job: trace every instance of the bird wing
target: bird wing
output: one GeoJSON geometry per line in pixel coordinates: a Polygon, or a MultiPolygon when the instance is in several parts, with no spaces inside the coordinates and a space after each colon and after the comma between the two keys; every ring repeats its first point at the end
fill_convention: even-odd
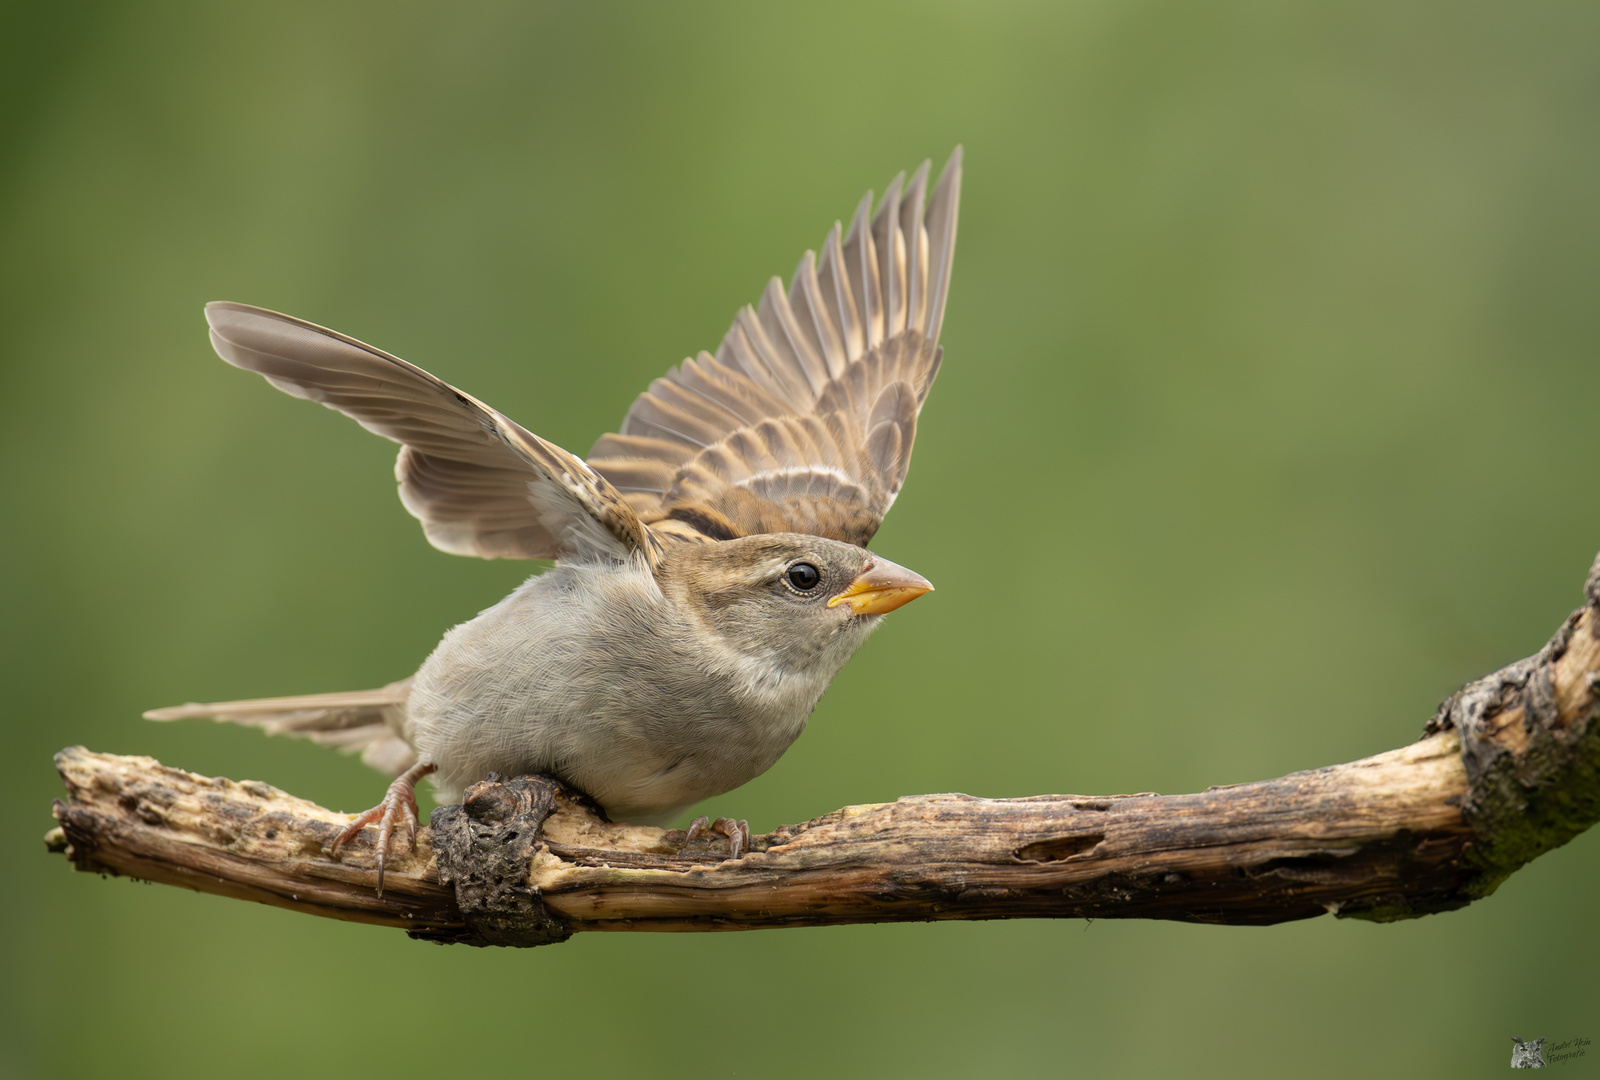
{"type": "Polygon", "coordinates": [[[905,184],[903,174],[892,181],[874,216],[870,191],[859,205],[847,235],[836,222],[819,256],[806,251],[786,295],[778,278],[772,278],[757,307],[743,307],[714,356],[704,351],[655,381],[632,405],[618,433],[603,436],[590,451],[589,463],[619,490],[645,523],[661,535],[693,540],[714,540],[773,531],[806,532],[865,546],[897,496],[907,474],[918,413],[941,364],[938,337],[947,298],[956,232],[961,166],[958,146],[929,195],[927,161],[905,184]]]}
{"type": "Polygon", "coordinates": [[[395,469],[403,504],[420,521],[431,544],[447,552],[484,557],[547,558],[577,554],[624,558],[637,553],[653,570],[661,549],[657,538],[607,480],[574,455],[534,435],[490,407],[418,367],[350,337],[289,316],[240,304],[215,301],[205,307],[214,349],[227,363],[262,375],[277,388],[344,413],[369,430],[403,445],[395,469]]]}

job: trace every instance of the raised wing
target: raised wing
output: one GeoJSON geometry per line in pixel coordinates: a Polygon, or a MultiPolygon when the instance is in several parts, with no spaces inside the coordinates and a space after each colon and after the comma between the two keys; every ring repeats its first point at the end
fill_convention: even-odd
{"type": "Polygon", "coordinates": [[[226,362],[262,375],[277,388],[344,413],[369,430],[403,445],[395,468],[403,504],[421,521],[430,543],[447,552],[484,557],[553,558],[564,555],[641,556],[653,570],[660,552],[659,542],[615,488],[579,458],[529,432],[491,408],[415,366],[345,335],[282,314],[240,304],[217,302],[206,305],[213,347],[226,362]]]}
{"type": "Polygon", "coordinates": [[[955,242],[961,166],[958,146],[929,196],[927,161],[906,184],[897,176],[870,221],[871,192],[859,204],[847,236],[836,222],[819,256],[806,252],[785,295],[780,279],[772,278],[758,306],[742,308],[715,355],[703,352],[658,379],[632,404],[619,433],[603,436],[590,451],[590,464],[611,481],[655,532],[685,539],[721,539],[773,531],[807,532],[865,546],[901,489],[908,469],[917,416],[941,362],[937,339],[944,314],[955,242]]]}

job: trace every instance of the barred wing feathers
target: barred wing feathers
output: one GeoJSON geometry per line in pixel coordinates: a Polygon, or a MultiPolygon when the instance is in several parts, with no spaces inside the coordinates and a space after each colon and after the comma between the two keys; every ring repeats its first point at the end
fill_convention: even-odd
{"type": "Polygon", "coordinates": [[[774,277],[756,307],[742,308],[715,355],[703,352],[657,380],[632,405],[619,432],[599,439],[589,459],[656,533],[688,540],[713,540],[773,531],[805,532],[865,545],[905,483],[919,410],[938,371],[941,352],[936,344],[947,297],[955,241],[961,165],[958,147],[929,195],[927,162],[905,183],[897,176],[871,219],[871,192],[859,205],[847,234],[835,223],[818,256],[806,252],[786,293],[774,277]]]}
{"type": "Polygon", "coordinates": [[[227,363],[260,374],[285,393],[317,402],[348,415],[369,430],[403,445],[395,468],[402,502],[422,523],[429,542],[447,552],[485,557],[548,558],[578,553],[623,558],[636,553],[653,568],[659,556],[659,542],[610,483],[574,455],[530,433],[495,410],[418,367],[350,337],[289,316],[241,304],[213,302],[206,309],[213,347],[227,363]]]}

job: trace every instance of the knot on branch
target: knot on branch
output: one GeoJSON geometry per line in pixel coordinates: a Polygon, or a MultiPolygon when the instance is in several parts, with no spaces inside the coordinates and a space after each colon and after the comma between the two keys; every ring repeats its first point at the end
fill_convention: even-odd
{"type": "Polygon", "coordinates": [[[1459,732],[1468,785],[1460,807],[1477,840],[1465,854],[1468,862],[1483,871],[1474,891],[1487,896],[1507,875],[1537,856],[1568,841],[1600,820],[1600,724],[1593,723],[1600,709],[1600,563],[1598,556],[1585,585],[1589,606],[1572,613],[1540,652],[1465,686],[1443,702],[1424,730],[1427,736],[1452,728],[1459,732]]]}
{"type": "Polygon", "coordinates": [[[566,941],[573,931],[546,911],[538,890],[529,881],[530,866],[541,843],[540,831],[555,809],[563,787],[556,781],[545,776],[528,776],[507,781],[494,774],[466,789],[462,805],[437,807],[430,818],[439,883],[453,888],[467,931],[415,931],[412,936],[432,940],[480,945],[529,947],[566,941]]]}

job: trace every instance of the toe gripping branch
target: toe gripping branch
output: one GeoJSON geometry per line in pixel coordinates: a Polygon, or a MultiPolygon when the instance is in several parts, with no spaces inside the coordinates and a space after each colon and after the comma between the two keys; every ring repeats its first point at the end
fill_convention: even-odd
{"type": "Polygon", "coordinates": [[[531,776],[505,780],[492,772],[488,778],[467,788],[461,805],[435,808],[430,823],[440,885],[453,887],[466,930],[412,931],[411,936],[443,943],[528,947],[565,941],[573,932],[566,924],[548,913],[537,890],[529,884],[529,866],[540,843],[540,829],[555,808],[559,783],[545,776],[531,776]]]}
{"type": "Polygon", "coordinates": [[[355,816],[346,828],[329,845],[328,854],[336,854],[341,846],[353,839],[369,824],[379,824],[379,834],[376,845],[376,894],[382,898],[386,867],[391,854],[394,831],[398,826],[406,832],[409,851],[415,851],[418,825],[418,811],[415,796],[415,786],[418,781],[436,771],[437,765],[418,763],[391,783],[383,800],[376,806],[355,816]]]}
{"type": "Polygon", "coordinates": [[[728,859],[736,860],[751,847],[751,837],[748,821],[742,819],[718,818],[713,821],[707,816],[703,815],[696,818],[689,827],[684,842],[685,847],[694,843],[697,838],[707,832],[715,833],[726,837],[728,841],[728,859]]]}

